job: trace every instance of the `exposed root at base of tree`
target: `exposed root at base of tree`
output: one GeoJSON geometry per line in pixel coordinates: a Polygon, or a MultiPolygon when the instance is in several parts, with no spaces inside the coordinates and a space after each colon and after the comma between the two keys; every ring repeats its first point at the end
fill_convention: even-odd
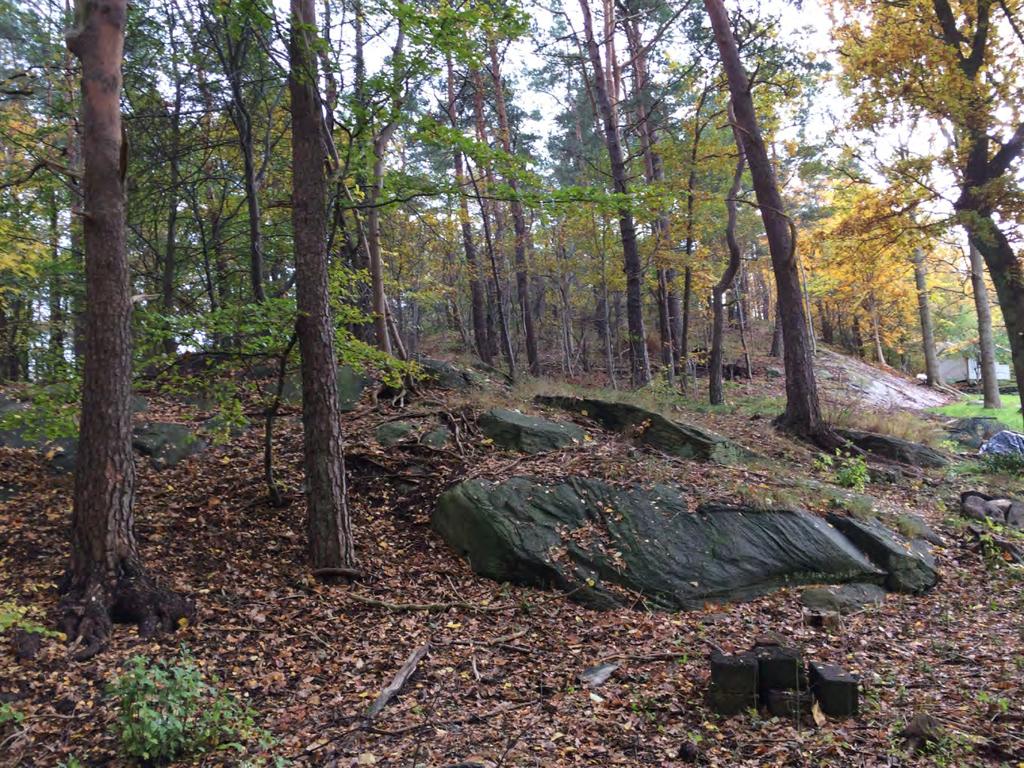
{"type": "Polygon", "coordinates": [[[97,575],[90,576],[77,586],[71,578],[65,578],[69,585],[61,589],[63,593],[59,608],[61,614],[59,626],[69,641],[81,647],[73,656],[78,661],[88,660],[101,651],[109,641],[113,623],[136,624],[142,637],[149,637],[159,632],[171,632],[194,621],[196,613],[195,604],[191,599],[159,586],[147,574],[141,573],[110,580],[97,575]]]}

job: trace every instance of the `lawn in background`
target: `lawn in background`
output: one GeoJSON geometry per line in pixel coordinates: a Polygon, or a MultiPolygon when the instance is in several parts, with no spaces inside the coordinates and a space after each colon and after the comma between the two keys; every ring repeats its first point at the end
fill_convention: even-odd
{"type": "Polygon", "coordinates": [[[978,417],[994,417],[998,419],[1010,429],[1020,432],[1024,427],[1020,411],[1020,403],[1016,394],[1003,394],[1001,397],[1002,407],[998,409],[986,409],[982,407],[982,400],[980,395],[969,397],[961,401],[947,405],[930,409],[934,412],[955,418],[978,417]]]}

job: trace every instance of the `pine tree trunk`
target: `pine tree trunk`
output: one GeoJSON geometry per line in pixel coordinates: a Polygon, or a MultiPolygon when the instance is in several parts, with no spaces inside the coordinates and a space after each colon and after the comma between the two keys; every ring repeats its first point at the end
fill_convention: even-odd
{"type": "Polygon", "coordinates": [[[297,328],[301,358],[304,447],[310,561],[317,575],[345,575],[354,567],[355,557],[347,500],[340,412],[338,406],[333,325],[330,314],[327,273],[325,148],[321,136],[322,122],[316,90],[316,60],[308,31],[315,28],[314,0],[291,0],[292,27],[289,46],[290,64],[289,88],[291,93],[293,182],[292,209],[298,314],[297,328]]]}
{"type": "MultiPolygon", "coordinates": [[[[636,235],[634,219],[628,205],[619,210],[619,226],[622,244],[626,279],[627,315],[632,385],[639,386],[647,384],[651,377],[650,363],[647,351],[642,299],[643,271],[636,235]]],[[[602,65],[600,51],[593,32],[593,22],[588,0],[580,0],[587,50],[594,73],[593,86],[601,115],[615,193],[625,196],[629,191],[627,168],[614,109],[608,87],[608,78],[615,68],[615,62],[609,61],[602,65]]]]}
{"type": "Polygon", "coordinates": [[[934,334],[930,305],[927,290],[927,270],[923,249],[916,248],[913,257],[914,272],[922,336],[922,342],[925,364],[927,383],[932,386],[942,385],[935,345],[934,334]]]}
{"type": "Polygon", "coordinates": [[[1002,407],[996,371],[995,347],[993,337],[991,312],[988,295],[988,290],[985,282],[982,256],[972,241],[969,246],[971,273],[971,280],[977,317],[984,409],[997,409],[1002,407]]]}
{"type": "Polygon", "coordinates": [[[730,121],[734,124],[733,133],[738,155],[732,183],[726,199],[727,217],[726,238],[729,255],[729,262],[722,276],[713,288],[712,297],[712,339],[709,366],[709,400],[711,405],[720,405],[723,401],[723,374],[722,370],[724,325],[724,301],[726,293],[734,281],[740,266],[741,253],[736,237],[737,204],[745,163],[745,159],[741,137],[735,126],[735,120],[731,107],[729,111],[730,121]]]}
{"type": "Polygon", "coordinates": [[[737,126],[741,132],[757,199],[769,244],[777,287],[783,330],[787,404],[777,423],[795,433],[828,444],[837,441],[822,419],[818,397],[809,336],[795,254],[795,245],[771,163],[758,125],[747,76],[742,65],[728,16],[722,0],[704,0],[729,83],[737,126]]]}
{"type": "MultiPolygon", "coordinates": [[[[534,319],[530,304],[529,278],[526,259],[528,232],[522,204],[514,198],[510,205],[515,238],[514,253],[518,299],[523,323],[529,375],[537,377],[541,375],[540,363],[534,319]]],[[[510,131],[504,90],[498,58],[496,42],[492,39],[489,46],[490,62],[490,70],[495,96],[495,102],[500,142],[505,154],[511,158],[512,151],[510,131]]],[[[513,176],[505,179],[515,197],[517,191],[517,181],[513,176]]]]}
{"type": "MultiPolygon", "coordinates": [[[[456,182],[459,189],[459,206],[461,233],[468,273],[467,278],[470,287],[471,313],[474,339],[478,355],[488,366],[493,363],[488,337],[486,309],[486,298],[476,251],[468,205],[465,175],[462,152],[456,147],[453,154],[453,160],[456,182]]],[[[458,125],[454,84],[454,71],[450,53],[447,58],[447,75],[448,115],[452,128],[457,129],[458,125]]]]}
{"type": "Polygon", "coordinates": [[[137,623],[143,636],[161,629],[172,631],[181,619],[191,619],[195,608],[181,597],[157,587],[143,567],[134,535],[133,507],[135,468],[131,442],[131,287],[125,237],[122,128],[120,110],[121,75],[127,0],[101,0],[79,6],[78,27],[68,35],[68,48],[82,63],[83,228],[86,269],[85,341],[80,430],[74,490],[70,562],[62,584],[62,631],[86,645],[78,656],[85,659],[99,651],[109,638],[112,620],[137,623]]]}

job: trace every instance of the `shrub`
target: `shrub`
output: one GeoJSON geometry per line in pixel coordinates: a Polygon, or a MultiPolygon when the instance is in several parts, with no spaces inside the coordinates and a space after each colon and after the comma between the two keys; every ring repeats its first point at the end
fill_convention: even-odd
{"type": "Polygon", "coordinates": [[[1002,454],[989,453],[982,454],[980,458],[984,471],[991,474],[1002,474],[1013,475],[1024,474],[1024,455],[1018,454],[1002,454]]]}
{"type": "Polygon", "coordinates": [[[266,735],[254,726],[255,712],[207,681],[191,655],[184,649],[176,662],[150,661],[140,656],[131,658],[129,669],[112,683],[109,692],[115,699],[118,712],[117,723],[122,750],[127,757],[151,763],[167,762],[186,755],[224,749],[245,750],[245,742],[266,735]]]}
{"type": "Polygon", "coordinates": [[[862,456],[845,453],[837,449],[834,457],[823,454],[816,459],[814,465],[817,469],[831,474],[835,483],[841,487],[851,489],[859,493],[864,491],[869,478],[869,473],[866,459],[862,456]]]}

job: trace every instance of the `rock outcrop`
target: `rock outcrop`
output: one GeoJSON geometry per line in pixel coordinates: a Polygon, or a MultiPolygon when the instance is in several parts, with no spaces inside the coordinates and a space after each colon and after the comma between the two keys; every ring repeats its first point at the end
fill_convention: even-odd
{"type": "Polygon", "coordinates": [[[694,514],[678,491],[666,486],[618,488],[597,479],[575,477],[549,485],[523,476],[497,483],[470,479],[441,495],[432,519],[434,529],[481,575],[503,582],[566,590],[575,600],[600,608],[645,604],[660,609],[695,609],[708,602],[748,599],[788,584],[882,581],[886,575],[825,520],[802,510],[761,510],[707,503],[694,514]]]}
{"type": "Polygon", "coordinates": [[[644,445],[678,457],[727,463],[733,463],[756,457],[752,452],[718,434],[693,426],[671,420],[657,413],[631,404],[591,398],[540,395],[535,398],[535,402],[573,412],[594,420],[607,430],[626,434],[644,445]]]}
{"type": "Polygon", "coordinates": [[[926,468],[939,468],[948,465],[948,459],[936,450],[925,445],[886,435],[851,429],[836,428],[837,434],[865,452],[908,465],[926,468]]]}
{"type": "Polygon", "coordinates": [[[583,441],[585,435],[582,429],[571,423],[556,422],[511,410],[500,408],[494,408],[481,415],[478,421],[482,433],[500,447],[532,454],[555,450],[583,441]]]}

